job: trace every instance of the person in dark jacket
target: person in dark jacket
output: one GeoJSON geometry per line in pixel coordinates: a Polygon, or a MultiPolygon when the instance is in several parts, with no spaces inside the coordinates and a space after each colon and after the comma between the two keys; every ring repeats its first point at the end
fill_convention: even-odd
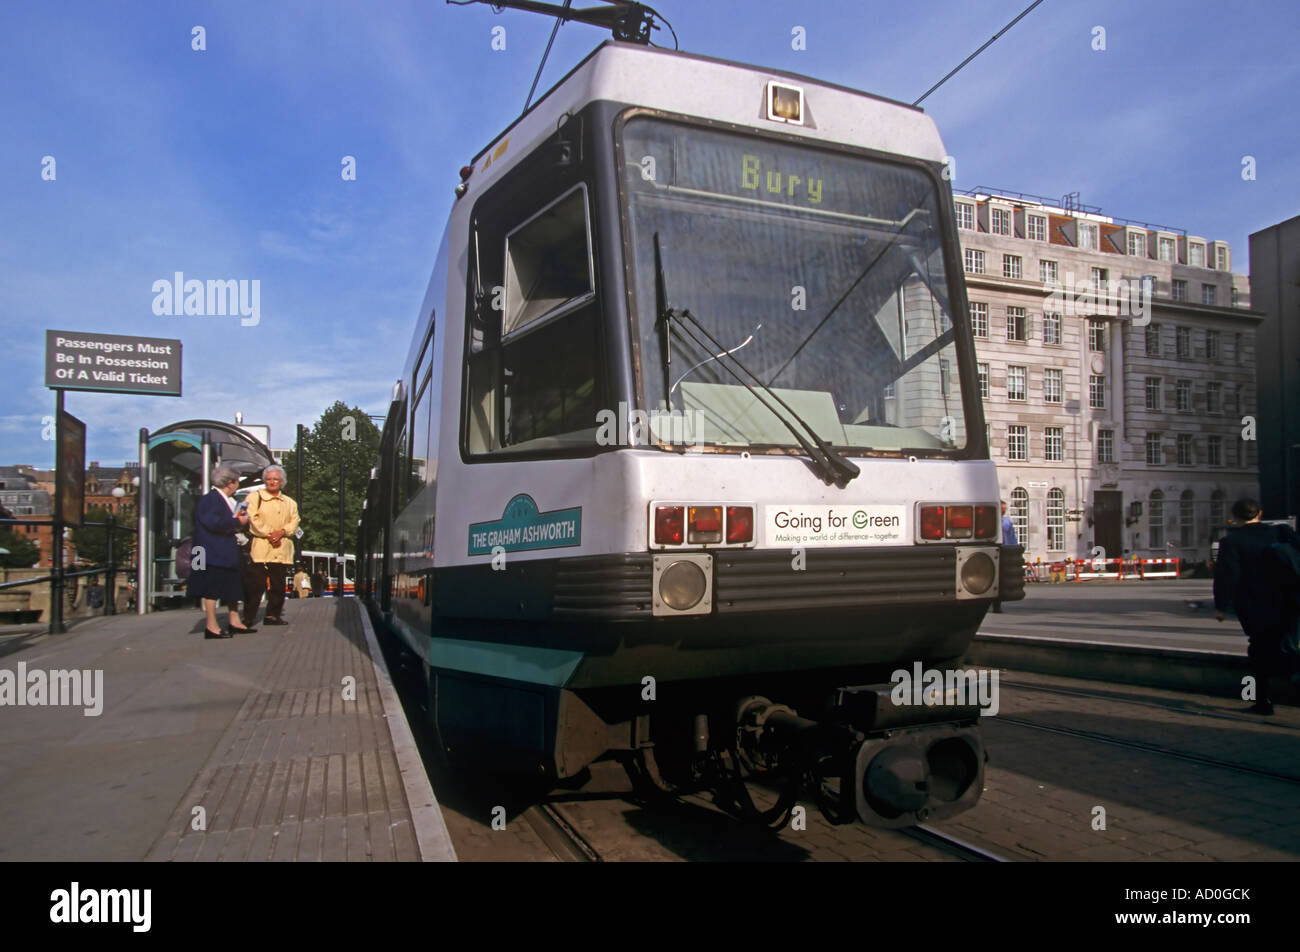
{"type": "Polygon", "coordinates": [[[234,535],[249,523],[248,515],[242,510],[232,514],[230,499],[238,488],[239,476],[233,468],[219,464],[213,471],[212,479],[213,489],[199,501],[195,509],[195,527],[193,535],[193,563],[187,589],[188,596],[202,598],[206,618],[205,638],[229,638],[236,632],[251,632],[257,629],[246,627],[239,618],[238,605],[243,596],[241,563],[234,535]],[[224,601],[229,610],[229,630],[222,630],[217,622],[216,605],[218,600],[224,601]],[[197,569],[200,546],[203,554],[202,569],[197,569]]]}
{"type": "Polygon", "coordinates": [[[1249,711],[1270,716],[1274,711],[1270,693],[1270,677],[1283,668],[1283,637],[1297,623],[1295,597],[1280,586],[1270,549],[1274,543],[1285,542],[1300,550],[1300,539],[1287,527],[1260,523],[1262,512],[1258,502],[1247,498],[1234,503],[1232,513],[1238,525],[1220,541],[1213,586],[1216,619],[1222,622],[1228,609],[1234,610],[1249,641],[1248,654],[1252,673],[1256,682],[1256,701],[1249,711]]]}

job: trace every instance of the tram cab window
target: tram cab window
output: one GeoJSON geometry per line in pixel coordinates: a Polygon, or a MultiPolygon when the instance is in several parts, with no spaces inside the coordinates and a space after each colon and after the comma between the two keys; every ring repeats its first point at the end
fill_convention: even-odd
{"type": "Polygon", "coordinates": [[[595,286],[590,207],[586,186],[580,182],[547,202],[535,202],[521,215],[521,202],[502,203],[500,217],[487,214],[477,221],[471,247],[471,281],[481,289],[467,338],[466,436],[469,454],[568,452],[595,445],[597,411],[603,406],[603,373],[599,360],[601,332],[595,286]]]}

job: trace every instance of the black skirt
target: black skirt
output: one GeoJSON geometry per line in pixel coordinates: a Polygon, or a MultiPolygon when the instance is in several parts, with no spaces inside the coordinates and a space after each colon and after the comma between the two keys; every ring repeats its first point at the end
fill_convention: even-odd
{"type": "Polygon", "coordinates": [[[242,601],[244,597],[241,573],[239,568],[215,566],[208,566],[205,570],[192,572],[188,580],[187,591],[188,597],[219,599],[229,604],[242,601]]]}

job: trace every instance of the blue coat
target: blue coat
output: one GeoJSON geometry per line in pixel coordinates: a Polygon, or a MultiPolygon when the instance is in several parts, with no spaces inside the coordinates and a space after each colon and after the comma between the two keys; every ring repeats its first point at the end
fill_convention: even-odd
{"type": "Polygon", "coordinates": [[[215,488],[199,500],[195,510],[195,526],[193,536],[193,546],[203,546],[206,565],[238,569],[241,563],[234,537],[243,527],[230,511],[225,494],[215,488]]]}

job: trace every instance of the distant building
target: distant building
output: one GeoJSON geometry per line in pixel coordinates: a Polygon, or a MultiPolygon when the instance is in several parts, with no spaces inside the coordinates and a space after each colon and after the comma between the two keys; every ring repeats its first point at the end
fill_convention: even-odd
{"type": "Polygon", "coordinates": [[[1254,304],[1264,317],[1258,331],[1259,358],[1256,369],[1259,392],[1258,428],[1261,501],[1267,516],[1295,516],[1300,508],[1300,216],[1250,235],[1251,288],[1254,304]]]}
{"type": "Polygon", "coordinates": [[[1089,557],[1099,545],[1107,556],[1209,558],[1211,542],[1223,533],[1232,499],[1258,491],[1256,444],[1242,440],[1241,416],[1256,412],[1255,334],[1262,315],[1248,308],[1249,280],[1232,272],[1230,246],[1171,229],[1106,216],[1076,202],[984,189],[954,194],[991,455],[999,466],[1000,490],[1029,561],[1089,557]],[[1088,288],[1137,292],[1143,276],[1153,276],[1148,324],[1122,309],[1102,306],[1088,288]]]}
{"type": "MultiPolygon", "coordinates": [[[[37,543],[40,549],[40,565],[51,566],[53,554],[52,498],[49,491],[43,488],[32,473],[30,467],[0,466],[0,505],[11,514],[10,518],[22,520],[34,520],[43,524],[11,526],[12,531],[37,543]]],[[[65,545],[65,551],[71,554],[71,541],[65,545]]]]}

